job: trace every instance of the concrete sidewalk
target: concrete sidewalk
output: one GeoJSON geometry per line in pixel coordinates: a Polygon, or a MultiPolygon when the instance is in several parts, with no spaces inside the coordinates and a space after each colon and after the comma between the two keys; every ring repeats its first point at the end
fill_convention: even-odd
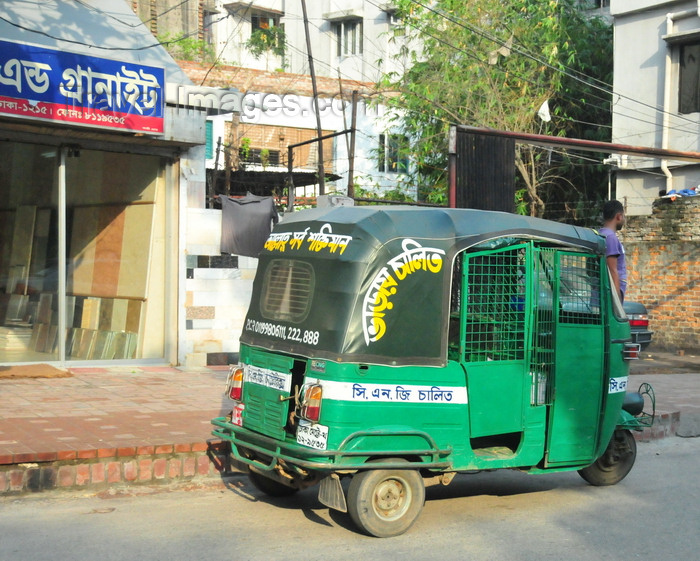
{"type": "MultiPolygon", "coordinates": [[[[0,379],[0,495],[60,488],[96,488],[122,484],[170,482],[182,479],[218,478],[227,465],[225,447],[211,436],[210,420],[231,411],[231,403],[223,394],[228,367],[188,368],[164,367],[111,367],[107,368],[71,368],[69,378],[0,379]]],[[[645,437],[656,438],[674,434],[682,414],[700,417],[700,358],[692,355],[680,357],[655,353],[633,364],[629,384],[633,390],[646,381],[655,388],[657,412],[665,423],[645,437]]]]}

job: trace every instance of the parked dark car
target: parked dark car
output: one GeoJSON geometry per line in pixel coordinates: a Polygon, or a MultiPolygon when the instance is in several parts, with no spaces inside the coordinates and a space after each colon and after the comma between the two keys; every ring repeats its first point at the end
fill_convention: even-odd
{"type": "Polygon", "coordinates": [[[641,349],[646,349],[651,342],[653,332],[649,330],[649,318],[647,309],[643,304],[636,302],[624,302],[623,306],[630,323],[631,333],[633,342],[640,344],[641,349]]]}

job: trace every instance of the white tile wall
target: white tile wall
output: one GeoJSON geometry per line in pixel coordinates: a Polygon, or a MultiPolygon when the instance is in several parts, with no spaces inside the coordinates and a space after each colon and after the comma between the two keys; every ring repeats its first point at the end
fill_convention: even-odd
{"type": "Polygon", "coordinates": [[[240,337],[252,295],[252,287],[258,260],[253,258],[239,257],[239,269],[215,268],[194,268],[193,278],[185,280],[185,290],[192,293],[191,306],[214,306],[214,319],[192,319],[191,328],[186,330],[184,345],[186,366],[199,366],[206,365],[208,353],[234,353],[240,351],[240,337]]]}

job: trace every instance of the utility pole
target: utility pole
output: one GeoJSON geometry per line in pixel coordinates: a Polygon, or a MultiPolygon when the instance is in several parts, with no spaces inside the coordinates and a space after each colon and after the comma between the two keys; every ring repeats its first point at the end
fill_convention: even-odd
{"type": "Polygon", "coordinates": [[[353,198],[354,196],[354,165],[355,145],[357,110],[357,105],[358,91],[353,89],[352,96],[352,113],[349,154],[349,166],[348,175],[347,196],[353,198]]]}
{"type": "Polygon", "coordinates": [[[294,210],[295,188],[293,178],[293,145],[288,145],[287,152],[288,150],[287,159],[288,170],[287,174],[286,183],[288,196],[287,203],[287,209],[290,213],[294,210]]]}
{"type": "Polygon", "coordinates": [[[318,164],[319,186],[319,195],[325,195],[325,176],[322,138],[323,134],[322,131],[320,113],[318,105],[318,93],[310,40],[309,28],[306,4],[305,0],[301,0],[306,41],[309,66],[312,83],[313,95],[313,101],[315,109],[317,126],[318,146],[318,164]]]}
{"type": "Polygon", "coordinates": [[[207,189],[207,204],[211,204],[216,194],[216,189],[218,185],[218,169],[219,157],[222,147],[222,139],[219,135],[217,142],[215,154],[214,159],[214,165],[213,174],[209,176],[208,180],[209,178],[207,189]]]}

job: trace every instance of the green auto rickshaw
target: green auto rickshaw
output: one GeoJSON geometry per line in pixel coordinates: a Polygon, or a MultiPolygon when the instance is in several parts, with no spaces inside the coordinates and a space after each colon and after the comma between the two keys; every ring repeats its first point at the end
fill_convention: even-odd
{"type": "Polygon", "coordinates": [[[329,507],[347,512],[360,530],[381,538],[404,533],[418,517],[424,503],[424,478],[435,477],[447,485],[456,473],[509,468],[532,474],[576,469],[591,485],[613,485],[624,478],[635,462],[636,444],[630,429],[639,430],[653,420],[653,393],[646,383],[637,393],[627,393],[629,360],[637,357],[639,346],[631,342],[629,323],[610,281],[604,257],[604,240],[594,230],[505,213],[476,210],[373,206],[320,208],[292,213],[276,226],[261,252],[250,306],[241,337],[240,364],[231,367],[226,393],[232,401],[232,414],[213,420],[214,435],[231,443],[232,461],[248,470],[252,484],[269,495],[283,496],[320,482],[319,500],[329,507]],[[351,477],[346,493],[340,481],[351,477]]]}

